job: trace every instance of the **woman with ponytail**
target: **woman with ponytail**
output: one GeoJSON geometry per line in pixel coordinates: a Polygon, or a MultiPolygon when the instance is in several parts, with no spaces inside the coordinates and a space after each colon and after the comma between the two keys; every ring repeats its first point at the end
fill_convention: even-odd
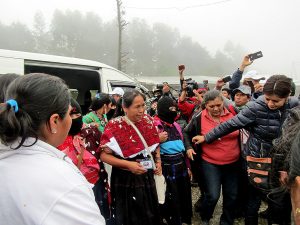
{"type": "Polygon", "coordinates": [[[50,75],[36,73],[18,77],[10,84],[5,94],[5,100],[0,106],[0,178],[1,182],[0,191],[0,218],[1,224],[15,225],[20,224],[92,224],[104,224],[104,221],[95,202],[93,192],[88,182],[68,157],[56,148],[65,140],[71,126],[70,108],[70,94],[66,85],[61,79],[50,75]]]}

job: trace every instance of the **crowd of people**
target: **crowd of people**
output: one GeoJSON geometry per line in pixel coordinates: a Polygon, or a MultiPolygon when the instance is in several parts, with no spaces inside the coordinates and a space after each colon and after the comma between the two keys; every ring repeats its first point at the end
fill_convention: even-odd
{"type": "Polygon", "coordinates": [[[194,206],[195,212],[200,214],[202,225],[210,224],[218,201],[222,193],[223,203],[220,225],[233,225],[236,218],[243,217],[246,225],[258,225],[260,202],[265,201],[268,207],[264,214],[269,224],[291,225],[291,218],[300,225],[300,110],[299,99],[295,97],[295,86],[290,78],[284,75],[274,75],[266,79],[255,71],[244,72],[245,68],[253,63],[248,55],[243,58],[241,66],[233,74],[228,84],[225,79],[219,79],[212,91],[207,84],[200,84],[193,80],[184,78],[185,66],[179,66],[180,93],[178,99],[173,96],[170,85],[166,82],[157,90],[149,105],[144,94],[137,90],[125,91],[119,86],[109,93],[97,93],[90,103],[88,114],[83,115],[80,104],[72,98],[66,84],[60,78],[46,74],[36,73],[19,76],[15,74],[0,75],[0,177],[2,181],[0,188],[0,221],[4,224],[71,224],[146,225],[171,225],[192,224],[193,210],[191,192],[191,183],[195,184],[199,187],[201,195],[194,206]]]}

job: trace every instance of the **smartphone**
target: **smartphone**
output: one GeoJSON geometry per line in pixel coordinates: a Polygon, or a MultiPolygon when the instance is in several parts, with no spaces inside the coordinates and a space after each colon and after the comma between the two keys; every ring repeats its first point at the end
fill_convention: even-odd
{"type": "Polygon", "coordinates": [[[231,76],[227,76],[223,78],[222,77],[222,81],[225,83],[229,82],[230,80],[231,82],[231,76]]]}
{"type": "Polygon", "coordinates": [[[250,60],[252,61],[259,58],[263,57],[263,55],[261,51],[258,52],[250,54],[249,55],[250,60]]]}
{"type": "Polygon", "coordinates": [[[178,68],[178,70],[182,70],[185,69],[185,65],[179,65],[178,68]]]}

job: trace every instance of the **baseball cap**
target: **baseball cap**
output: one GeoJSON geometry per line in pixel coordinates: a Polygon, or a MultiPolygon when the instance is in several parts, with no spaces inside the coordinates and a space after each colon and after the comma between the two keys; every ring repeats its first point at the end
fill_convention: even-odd
{"type": "Polygon", "coordinates": [[[122,97],[124,94],[124,90],[122,88],[118,87],[116,87],[116,89],[115,87],[113,91],[108,94],[112,95],[118,95],[122,97]]]}
{"type": "Polygon", "coordinates": [[[248,71],[244,76],[244,79],[248,79],[259,80],[265,80],[265,77],[263,75],[257,74],[259,73],[255,70],[250,70],[252,71],[248,71]]]}
{"type": "Polygon", "coordinates": [[[245,85],[241,85],[241,86],[233,90],[232,95],[233,93],[233,96],[239,91],[246,95],[252,96],[251,95],[251,89],[250,87],[245,85]]]}

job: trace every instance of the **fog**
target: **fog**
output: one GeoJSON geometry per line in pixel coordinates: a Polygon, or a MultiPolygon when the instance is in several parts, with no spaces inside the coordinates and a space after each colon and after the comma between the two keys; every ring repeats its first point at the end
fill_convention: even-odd
{"type": "MultiPolygon", "coordinates": [[[[197,42],[208,50],[211,56],[214,56],[218,50],[222,51],[226,42],[230,41],[236,45],[240,46],[250,53],[262,50],[264,57],[255,61],[248,69],[255,69],[264,74],[285,74],[295,79],[300,80],[300,57],[299,53],[300,47],[300,1],[294,0],[222,0],[123,0],[123,4],[125,13],[125,19],[130,22],[134,18],[141,18],[146,20],[150,25],[157,22],[164,23],[178,29],[181,36],[186,36],[191,37],[193,41],[197,42]]],[[[104,21],[108,21],[116,17],[116,0],[88,0],[84,1],[76,0],[71,1],[61,0],[44,1],[32,0],[23,1],[19,0],[2,1],[0,9],[0,23],[7,24],[18,21],[32,27],[34,14],[38,11],[43,13],[49,26],[54,9],[67,10],[78,10],[82,12],[93,12],[100,16],[104,21]]],[[[241,60],[236,62],[236,66],[233,70],[239,66],[241,60]]],[[[188,61],[183,63],[188,65],[188,61]]]]}

